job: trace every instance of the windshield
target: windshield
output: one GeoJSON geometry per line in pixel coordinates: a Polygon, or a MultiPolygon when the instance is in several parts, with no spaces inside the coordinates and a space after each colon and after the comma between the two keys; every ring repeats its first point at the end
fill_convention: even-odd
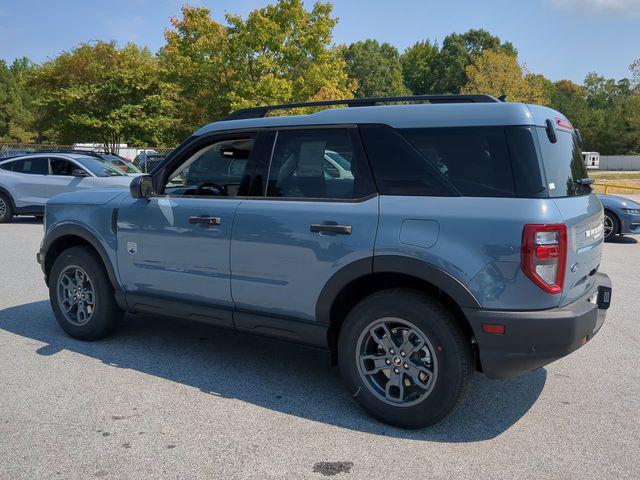
{"type": "Polygon", "coordinates": [[[98,177],[126,176],[125,172],[117,168],[111,164],[101,160],[95,158],[87,157],[77,157],[76,160],[98,177]]]}
{"type": "Polygon", "coordinates": [[[591,194],[591,188],[578,182],[589,177],[575,135],[569,131],[557,130],[557,142],[552,145],[544,128],[538,128],[538,135],[547,182],[549,197],[566,197],[586,195],[591,194]]]}
{"type": "Polygon", "coordinates": [[[125,173],[130,174],[142,173],[142,171],[132,164],[122,159],[116,155],[106,154],[102,155],[103,160],[111,164],[120,170],[125,173]]]}

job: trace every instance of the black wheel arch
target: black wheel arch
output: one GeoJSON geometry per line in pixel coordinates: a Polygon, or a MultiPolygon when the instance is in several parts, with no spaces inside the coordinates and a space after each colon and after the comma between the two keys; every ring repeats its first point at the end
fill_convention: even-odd
{"type": "Polygon", "coordinates": [[[468,334],[472,335],[471,327],[462,310],[468,308],[474,309],[482,307],[477,299],[460,281],[444,270],[436,266],[415,258],[392,255],[382,255],[358,260],[344,267],[334,274],[323,288],[316,304],[316,320],[320,323],[328,326],[328,345],[333,352],[343,320],[354,306],[368,295],[384,289],[401,287],[413,289],[432,294],[441,300],[456,313],[456,317],[462,320],[461,325],[468,334]]]}
{"type": "Polygon", "coordinates": [[[51,269],[55,260],[62,252],[71,247],[84,245],[93,249],[100,259],[105,268],[109,279],[114,289],[116,300],[121,308],[126,309],[126,304],[122,290],[119,285],[114,267],[105,249],[95,235],[87,229],[79,225],[71,224],[67,224],[56,227],[50,232],[46,236],[40,252],[44,259],[42,267],[45,275],[45,280],[48,284],[51,269]]]}

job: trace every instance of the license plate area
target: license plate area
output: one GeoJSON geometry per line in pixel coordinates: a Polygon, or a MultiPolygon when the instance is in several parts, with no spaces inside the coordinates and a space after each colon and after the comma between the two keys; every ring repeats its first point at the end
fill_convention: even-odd
{"type": "Polygon", "coordinates": [[[604,286],[599,286],[597,296],[596,302],[599,309],[605,310],[609,308],[611,302],[612,288],[604,286]]]}

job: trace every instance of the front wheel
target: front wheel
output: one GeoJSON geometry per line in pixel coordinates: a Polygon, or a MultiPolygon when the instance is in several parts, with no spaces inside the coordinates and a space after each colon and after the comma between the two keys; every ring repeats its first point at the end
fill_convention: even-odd
{"type": "Polygon", "coordinates": [[[470,342],[449,311],[440,302],[416,291],[401,289],[393,289],[374,294],[360,302],[349,314],[340,333],[338,345],[338,358],[342,376],[352,394],[361,406],[374,417],[386,423],[404,428],[422,428],[436,423],[447,415],[460,399],[474,371],[470,342]]]}
{"type": "Polygon", "coordinates": [[[65,332],[75,338],[83,340],[95,340],[106,336],[113,331],[123,314],[115,302],[114,291],[104,267],[94,251],[87,247],[72,247],[61,253],[54,261],[49,279],[49,291],[51,305],[56,319],[65,332]]]}

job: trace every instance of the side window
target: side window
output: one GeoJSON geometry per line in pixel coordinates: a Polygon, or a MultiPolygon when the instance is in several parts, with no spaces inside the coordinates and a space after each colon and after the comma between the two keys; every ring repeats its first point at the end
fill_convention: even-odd
{"type": "Polygon", "coordinates": [[[46,175],[48,174],[48,159],[43,157],[35,157],[11,162],[11,170],[17,173],[31,174],[46,175]]]}
{"type": "Polygon", "coordinates": [[[0,165],[0,169],[9,171],[13,171],[13,169],[16,163],[15,161],[10,161],[12,162],[8,162],[1,164],[0,165]]]}
{"type": "Polygon", "coordinates": [[[51,171],[52,175],[63,176],[73,176],[73,171],[79,168],[76,164],[65,159],[57,158],[51,158],[50,161],[51,167],[51,171]]]}
{"type": "Polygon", "coordinates": [[[295,129],[279,131],[268,177],[267,197],[288,197],[328,199],[352,199],[361,198],[375,192],[368,166],[359,146],[355,130],[344,128],[321,128],[317,129],[295,129]]]}
{"type": "Polygon", "coordinates": [[[500,127],[462,127],[453,128],[404,129],[399,132],[465,196],[488,197],[515,197],[515,188],[504,128],[500,127]]]}
{"type": "Polygon", "coordinates": [[[166,195],[209,196],[229,196],[248,195],[253,163],[249,162],[257,139],[253,136],[243,138],[237,138],[217,141],[202,148],[194,153],[169,176],[169,180],[165,186],[166,195]]]}

